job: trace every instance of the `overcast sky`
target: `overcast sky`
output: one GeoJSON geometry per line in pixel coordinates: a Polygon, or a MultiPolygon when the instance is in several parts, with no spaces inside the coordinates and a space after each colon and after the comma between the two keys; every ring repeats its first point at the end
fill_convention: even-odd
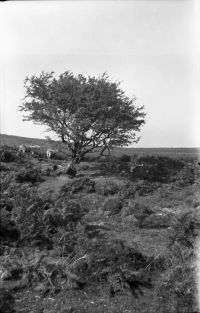
{"type": "Polygon", "coordinates": [[[58,75],[66,70],[70,70],[76,74],[81,73],[85,75],[100,75],[106,70],[112,80],[122,81],[121,86],[128,96],[136,95],[138,106],[144,105],[146,113],[146,124],[140,132],[141,139],[137,147],[189,147],[200,146],[200,133],[197,121],[200,110],[198,111],[199,92],[197,88],[198,76],[197,69],[199,65],[198,60],[199,47],[198,42],[198,0],[137,0],[132,1],[23,1],[5,2],[0,4],[0,37],[1,41],[0,52],[1,61],[0,66],[1,133],[30,137],[43,138],[48,134],[44,132],[45,128],[37,126],[32,123],[22,121],[22,113],[17,110],[25,94],[23,83],[26,76],[38,75],[43,71],[55,71],[58,75]]]}

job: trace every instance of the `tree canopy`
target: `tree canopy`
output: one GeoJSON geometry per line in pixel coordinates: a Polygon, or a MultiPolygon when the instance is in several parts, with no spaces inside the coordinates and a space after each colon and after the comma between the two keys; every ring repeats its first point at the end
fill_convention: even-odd
{"type": "Polygon", "coordinates": [[[24,84],[26,90],[26,94],[20,107],[20,111],[25,111],[24,120],[47,126],[47,130],[55,132],[62,141],[67,144],[72,154],[73,160],[78,163],[83,157],[87,153],[97,150],[102,153],[107,149],[117,146],[126,146],[139,140],[136,134],[145,122],[144,106],[138,107],[135,105],[136,97],[130,98],[126,96],[124,91],[120,87],[120,82],[111,82],[107,74],[105,73],[99,77],[85,77],[81,74],[75,76],[71,71],[67,71],[57,77],[54,72],[43,72],[38,76],[26,77],[24,84]]]}

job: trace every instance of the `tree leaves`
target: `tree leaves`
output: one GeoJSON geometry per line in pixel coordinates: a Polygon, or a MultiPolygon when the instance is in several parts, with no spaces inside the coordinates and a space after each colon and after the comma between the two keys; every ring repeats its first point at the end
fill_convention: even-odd
{"type": "Polygon", "coordinates": [[[85,154],[97,148],[104,148],[108,146],[108,138],[110,147],[114,145],[122,146],[138,141],[136,134],[144,123],[145,114],[142,107],[136,107],[134,104],[136,97],[128,98],[120,87],[120,82],[111,82],[106,73],[99,77],[85,77],[82,75],[75,76],[72,72],[67,71],[57,77],[53,72],[43,72],[38,76],[26,77],[25,81],[26,95],[23,102],[19,110],[25,112],[24,120],[31,121],[37,124],[42,124],[47,126],[49,130],[55,132],[62,141],[68,145],[68,147],[72,152],[72,156],[77,163],[82,159],[85,154]]]}

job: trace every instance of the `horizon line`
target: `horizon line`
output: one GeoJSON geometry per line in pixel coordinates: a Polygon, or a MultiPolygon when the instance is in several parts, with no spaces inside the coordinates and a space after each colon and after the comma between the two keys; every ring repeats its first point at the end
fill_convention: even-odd
{"type": "MultiPolygon", "coordinates": [[[[125,147],[115,146],[115,148],[124,149],[200,149],[200,146],[190,146],[192,147],[184,146],[164,146],[146,147],[128,146],[125,147]]],[[[44,140],[48,141],[44,138],[28,137],[24,136],[8,134],[1,134],[0,132],[0,136],[11,136],[23,138],[32,139],[40,140],[44,140]]],[[[55,140],[51,139],[53,140],[51,141],[57,141],[55,140]]]]}

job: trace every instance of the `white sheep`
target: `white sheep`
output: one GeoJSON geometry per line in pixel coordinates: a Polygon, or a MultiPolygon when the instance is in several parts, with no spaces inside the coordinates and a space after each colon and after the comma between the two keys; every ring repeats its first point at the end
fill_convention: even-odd
{"type": "Polygon", "coordinates": [[[50,160],[52,156],[59,152],[58,150],[48,149],[47,149],[46,153],[48,161],[49,160],[50,160]]]}
{"type": "Polygon", "coordinates": [[[38,145],[27,145],[24,144],[20,145],[18,152],[19,156],[21,153],[24,157],[26,153],[27,154],[30,155],[30,154],[34,155],[34,152],[38,151],[40,148],[40,146],[38,145]]]}
{"type": "Polygon", "coordinates": [[[135,169],[139,167],[143,167],[145,165],[143,163],[139,164],[131,165],[130,172],[133,173],[135,169]]]}

